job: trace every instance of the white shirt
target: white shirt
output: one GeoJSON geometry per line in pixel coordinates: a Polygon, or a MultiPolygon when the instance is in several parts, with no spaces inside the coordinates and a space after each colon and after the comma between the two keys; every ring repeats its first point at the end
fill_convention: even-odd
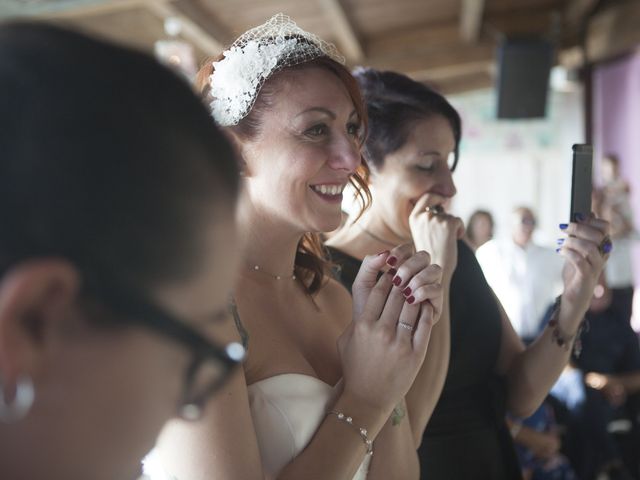
{"type": "Polygon", "coordinates": [[[560,256],[551,249],[530,243],[524,249],[516,245],[511,238],[488,241],[477,250],[476,255],[486,278],[505,310],[515,330],[521,337],[530,338],[537,335],[542,318],[546,310],[562,290],[562,272],[563,262],[560,256]]]}

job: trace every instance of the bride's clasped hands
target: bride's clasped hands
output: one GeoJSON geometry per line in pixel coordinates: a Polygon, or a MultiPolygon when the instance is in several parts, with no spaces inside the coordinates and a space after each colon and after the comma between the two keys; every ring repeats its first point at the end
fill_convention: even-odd
{"type": "Polygon", "coordinates": [[[423,250],[412,254],[412,246],[404,245],[365,258],[353,286],[353,320],[337,342],[343,370],[343,394],[351,397],[362,407],[390,414],[396,404],[401,401],[409,390],[424,361],[433,325],[438,321],[442,309],[443,297],[441,283],[443,270],[437,265],[431,263],[430,255],[423,250]]]}

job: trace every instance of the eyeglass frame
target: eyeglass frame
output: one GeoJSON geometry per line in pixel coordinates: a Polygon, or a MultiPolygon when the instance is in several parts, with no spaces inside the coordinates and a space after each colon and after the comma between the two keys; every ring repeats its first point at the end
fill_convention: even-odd
{"type": "Polygon", "coordinates": [[[107,287],[105,282],[89,282],[88,276],[84,276],[85,281],[83,290],[88,295],[98,299],[113,313],[120,314],[127,317],[128,325],[136,324],[150,329],[182,344],[192,353],[193,359],[186,371],[183,394],[183,398],[178,407],[178,415],[185,420],[194,421],[201,417],[207,400],[228,380],[235,369],[244,360],[245,348],[237,342],[232,342],[223,347],[217,345],[189,325],[146,298],[146,295],[139,293],[133,288],[115,287],[115,281],[107,287]],[[190,398],[190,390],[197,371],[201,364],[211,358],[221,363],[223,374],[210,386],[194,398],[190,398]],[[237,354],[232,355],[233,350],[237,350],[237,354]]]}

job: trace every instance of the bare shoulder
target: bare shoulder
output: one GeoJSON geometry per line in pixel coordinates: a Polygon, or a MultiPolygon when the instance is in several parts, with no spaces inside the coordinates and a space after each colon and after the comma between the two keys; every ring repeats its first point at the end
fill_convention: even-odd
{"type": "Polygon", "coordinates": [[[315,300],[318,306],[322,311],[327,313],[329,317],[334,318],[344,326],[351,321],[352,303],[351,295],[344,286],[333,278],[329,278],[325,284],[317,294],[315,300]]]}
{"type": "Polygon", "coordinates": [[[262,479],[263,475],[256,434],[250,411],[247,385],[242,368],[238,368],[233,376],[210,401],[205,409],[203,418],[198,422],[171,421],[165,427],[160,436],[156,446],[158,467],[165,472],[178,478],[203,479],[210,478],[214,472],[222,478],[262,479]],[[237,453],[242,452],[241,461],[237,453]]]}

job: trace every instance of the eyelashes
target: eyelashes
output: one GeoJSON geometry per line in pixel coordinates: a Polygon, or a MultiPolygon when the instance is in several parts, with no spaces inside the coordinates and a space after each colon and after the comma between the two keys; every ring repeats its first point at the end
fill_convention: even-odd
{"type": "MultiPolygon", "coordinates": [[[[318,138],[327,137],[331,134],[331,130],[329,126],[323,123],[313,125],[313,126],[304,131],[304,135],[311,138],[318,138]]],[[[362,134],[362,128],[361,124],[353,122],[346,125],[346,130],[348,135],[357,139],[360,139],[362,134]]]]}
{"type": "Polygon", "coordinates": [[[308,129],[304,132],[306,136],[313,137],[320,137],[328,134],[329,132],[329,128],[324,124],[317,124],[308,129]]]}

